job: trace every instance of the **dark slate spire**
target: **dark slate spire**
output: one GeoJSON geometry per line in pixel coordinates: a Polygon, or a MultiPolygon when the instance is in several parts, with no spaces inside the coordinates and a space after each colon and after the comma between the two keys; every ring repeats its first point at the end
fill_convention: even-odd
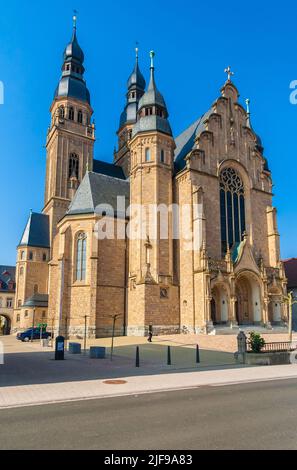
{"type": "Polygon", "coordinates": [[[74,14],[73,21],[73,31],[71,41],[66,47],[64,51],[63,57],[62,76],[55,93],[55,98],[64,97],[71,97],[90,104],[90,95],[83,76],[85,70],[83,65],[84,61],[84,54],[78,43],[77,36],[76,16],[74,14]]]}
{"type": "Polygon", "coordinates": [[[151,60],[150,73],[150,82],[147,90],[140,100],[138,106],[138,117],[137,122],[133,129],[133,135],[139,132],[143,132],[151,130],[156,130],[172,135],[170,125],[167,119],[168,115],[167,107],[164,98],[157,88],[155,81],[155,77],[154,58],[155,54],[153,50],[150,53],[151,60]]]}
{"type": "Polygon", "coordinates": [[[138,103],[141,97],[143,96],[146,84],[145,80],[139,68],[138,59],[138,46],[135,50],[136,54],[135,64],[132,72],[127,82],[127,100],[125,108],[120,118],[120,122],[119,129],[121,129],[125,124],[132,123],[132,124],[136,122],[137,117],[138,103]]]}
{"type": "Polygon", "coordinates": [[[20,242],[18,246],[27,246],[48,248],[50,247],[49,236],[49,218],[46,214],[35,213],[31,211],[24,231],[20,242]]]}
{"type": "Polygon", "coordinates": [[[256,146],[260,153],[263,153],[264,149],[263,147],[261,138],[256,134],[254,130],[251,122],[250,103],[250,99],[246,99],[247,113],[247,127],[253,132],[256,137],[256,146]]]}
{"type": "Polygon", "coordinates": [[[127,87],[129,91],[132,88],[138,88],[143,91],[145,90],[146,83],[144,78],[139,68],[138,59],[138,47],[135,48],[136,55],[134,68],[127,82],[127,87]]]}

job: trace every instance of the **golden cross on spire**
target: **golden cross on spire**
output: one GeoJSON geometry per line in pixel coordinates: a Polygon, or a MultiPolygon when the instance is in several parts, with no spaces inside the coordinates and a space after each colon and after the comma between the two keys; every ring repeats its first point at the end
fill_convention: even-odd
{"type": "Polygon", "coordinates": [[[235,73],[231,71],[231,67],[229,65],[224,71],[228,76],[228,81],[231,81],[231,78],[234,74],[235,73]]]}

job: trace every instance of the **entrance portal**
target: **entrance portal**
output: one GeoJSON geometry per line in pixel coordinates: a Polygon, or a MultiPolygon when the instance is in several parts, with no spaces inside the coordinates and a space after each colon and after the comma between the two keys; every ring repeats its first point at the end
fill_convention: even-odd
{"type": "Polygon", "coordinates": [[[261,323],[262,317],[261,300],[260,291],[260,287],[258,282],[254,276],[248,273],[246,273],[239,276],[236,282],[236,295],[237,299],[236,312],[237,320],[239,325],[257,324],[261,323]]]}

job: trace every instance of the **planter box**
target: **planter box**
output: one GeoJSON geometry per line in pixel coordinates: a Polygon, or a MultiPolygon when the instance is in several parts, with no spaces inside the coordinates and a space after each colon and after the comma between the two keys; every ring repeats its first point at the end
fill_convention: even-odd
{"type": "Polygon", "coordinates": [[[80,343],[76,343],[72,342],[73,343],[69,343],[69,353],[72,354],[81,354],[81,345],[80,343]]]}
{"type": "Polygon", "coordinates": [[[95,359],[105,359],[106,355],[106,348],[104,347],[90,347],[90,358],[95,359]]]}

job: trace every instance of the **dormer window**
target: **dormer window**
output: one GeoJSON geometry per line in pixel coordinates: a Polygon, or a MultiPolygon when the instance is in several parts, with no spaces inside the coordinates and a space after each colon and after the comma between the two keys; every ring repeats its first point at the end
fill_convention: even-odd
{"type": "Polygon", "coordinates": [[[81,110],[78,111],[77,119],[78,123],[82,124],[83,120],[83,115],[81,110]]]}
{"type": "Polygon", "coordinates": [[[153,108],[151,107],[147,108],[145,110],[145,115],[148,116],[152,115],[153,113],[153,108]]]}
{"type": "Polygon", "coordinates": [[[72,107],[69,108],[68,116],[69,120],[72,120],[73,122],[74,118],[74,108],[72,107]]]}

